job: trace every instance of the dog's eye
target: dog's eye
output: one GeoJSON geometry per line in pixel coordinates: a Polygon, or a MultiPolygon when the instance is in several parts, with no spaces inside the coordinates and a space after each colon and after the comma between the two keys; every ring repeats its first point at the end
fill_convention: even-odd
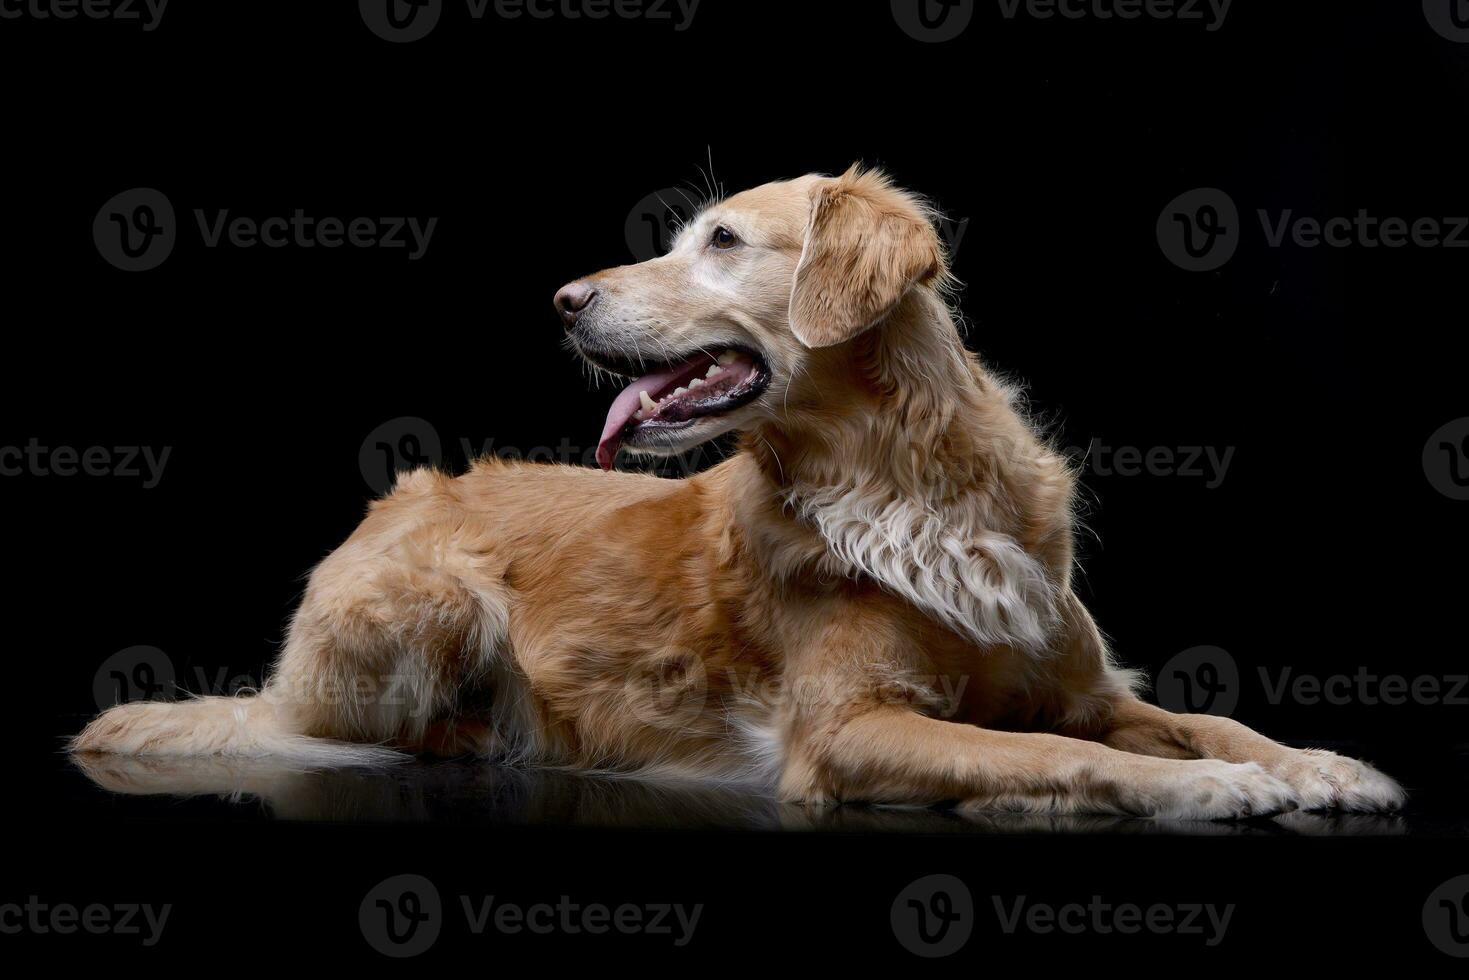
{"type": "Polygon", "coordinates": [[[737,236],[726,227],[721,226],[715,229],[711,239],[711,245],[717,249],[726,250],[733,248],[740,242],[737,236]]]}

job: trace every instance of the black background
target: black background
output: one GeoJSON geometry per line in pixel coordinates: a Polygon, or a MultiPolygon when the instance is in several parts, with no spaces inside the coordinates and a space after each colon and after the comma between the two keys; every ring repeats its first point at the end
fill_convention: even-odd
{"type": "MultiPolygon", "coordinates": [[[[1225,24],[1005,19],[987,2],[958,40],[924,45],[899,29],[887,4],[784,4],[704,0],[689,30],[643,20],[473,20],[453,1],[427,39],[391,45],[367,31],[354,4],[173,3],[155,31],[114,21],[0,20],[0,66],[6,94],[6,364],[0,445],[172,447],[162,481],[27,474],[0,479],[8,560],[12,846],[0,900],[155,901],[179,906],[155,958],[207,955],[254,969],[287,949],[319,963],[376,959],[355,926],[360,897],[387,874],[425,873],[448,895],[706,903],[699,935],[678,957],[773,965],[782,954],[825,964],[907,958],[886,924],[892,896],[919,874],[958,874],[978,897],[981,934],[958,957],[1109,955],[1331,963],[1369,942],[1404,958],[1434,957],[1418,919],[1429,890],[1469,867],[1462,839],[1464,705],[1270,704],[1255,673],[1463,675],[1463,509],[1424,477],[1424,443],[1463,410],[1460,284],[1466,250],[1267,247],[1255,212],[1419,218],[1469,214],[1463,163],[1469,48],[1433,33],[1417,3],[1234,3],[1225,24]],[[1227,649],[1245,675],[1237,717],[1279,738],[1343,746],[1381,762],[1415,792],[1402,822],[1306,824],[1331,840],[1272,824],[1198,836],[1143,832],[1134,821],[1060,825],[1061,835],[872,816],[813,820],[831,833],[732,832],[697,807],[586,802],[586,789],[506,776],[494,806],[476,804],[473,787],[363,804],[350,785],[328,821],[270,820],[259,803],[106,796],[67,764],[58,747],[93,712],[92,679],[109,655],[137,644],[163,649],[190,690],[204,677],[261,678],[310,567],[353,529],[372,493],[358,459],[369,433],[404,416],[428,421],[452,470],[465,466],[465,448],[589,450],[613,393],[593,390],[562,346],[550,296],[568,279],[633,259],[623,230],[639,200],[670,186],[702,195],[708,170],[728,190],[860,161],[881,165],[967,226],[955,255],[971,347],[1029,387],[1033,408],[1064,445],[1234,449],[1225,479],[1087,472],[1083,594],[1125,661],[1152,674],[1179,651],[1206,644],[1227,649]],[[1218,951],[1180,937],[1001,937],[988,914],[988,896],[1239,903],[1231,934],[1218,951]],[[393,250],[203,247],[192,210],[238,214],[439,218],[424,259],[393,250]],[[1160,253],[1154,225],[1168,201],[1194,187],[1223,188],[1240,207],[1244,238],[1234,259],[1214,273],[1184,273],[1160,253]],[[179,212],[179,245],[159,269],[124,274],[98,255],[90,228],[105,200],[134,186],[161,189],[179,212]]],[[[667,954],[656,938],[469,937],[451,929],[421,964],[510,953],[549,958],[667,954]]],[[[116,957],[137,950],[127,939],[20,935],[0,942],[116,957]]]]}

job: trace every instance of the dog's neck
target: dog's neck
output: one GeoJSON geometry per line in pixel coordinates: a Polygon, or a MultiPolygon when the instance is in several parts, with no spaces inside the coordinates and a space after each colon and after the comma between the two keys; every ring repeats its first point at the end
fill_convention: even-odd
{"type": "Polygon", "coordinates": [[[824,542],[829,564],[846,573],[872,578],[979,644],[1046,650],[1055,617],[1055,601],[1070,579],[1072,478],[1063,460],[1042,444],[1016,408],[1017,392],[986,372],[964,348],[948,308],[930,289],[915,290],[884,323],[844,345],[814,352],[809,401],[793,394],[778,420],[750,431],[744,445],[769,488],[799,524],[815,530],[824,542]]]}

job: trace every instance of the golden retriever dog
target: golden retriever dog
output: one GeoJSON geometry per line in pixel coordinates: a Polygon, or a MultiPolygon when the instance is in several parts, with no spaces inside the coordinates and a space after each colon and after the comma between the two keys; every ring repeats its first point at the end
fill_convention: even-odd
{"type": "Polygon", "coordinates": [[[1135,675],[1118,667],[1073,587],[1075,474],[1019,410],[1018,393],[965,350],[948,297],[952,280],[930,206],[878,173],[855,168],[838,177],[813,175],[759,187],[709,205],[682,229],[668,255],[570,283],[555,298],[570,347],[597,369],[633,380],[611,405],[597,454],[603,470],[482,460],[459,478],[425,469],[403,475],[353,535],[316,568],[268,684],[251,696],[117,705],[74,739],[75,751],[164,756],[274,757],[302,768],[382,763],[407,751],[472,754],[515,763],[746,782],[791,803],[956,804],[966,809],[1224,819],[1302,809],[1393,810],[1405,799],[1397,783],[1365,764],[1327,752],[1287,748],[1223,717],[1173,714],[1139,700],[1135,675]],[[677,454],[733,430],[742,433],[737,454],[685,481],[613,471],[617,454],[677,454]]]}

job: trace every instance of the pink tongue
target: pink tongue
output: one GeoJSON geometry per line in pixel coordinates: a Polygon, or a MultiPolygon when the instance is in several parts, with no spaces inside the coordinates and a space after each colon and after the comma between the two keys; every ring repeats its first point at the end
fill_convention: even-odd
{"type": "Polygon", "coordinates": [[[677,377],[688,369],[689,365],[685,363],[664,370],[646,375],[630,384],[614,401],[609,410],[596,454],[597,461],[604,470],[612,469],[623,438],[623,432],[641,406],[640,392],[646,391],[654,398],[677,377]]]}

